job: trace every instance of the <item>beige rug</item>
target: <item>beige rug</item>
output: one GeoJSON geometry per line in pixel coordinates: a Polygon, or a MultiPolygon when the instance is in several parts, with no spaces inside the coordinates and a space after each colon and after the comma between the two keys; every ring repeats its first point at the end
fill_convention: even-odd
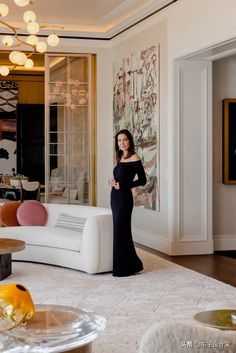
{"type": "Polygon", "coordinates": [[[145,269],[143,273],[130,277],[116,278],[110,274],[88,275],[77,271],[51,266],[37,264],[14,262],[12,275],[0,284],[17,282],[25,285],[31,292],[34,302],[40,304],[57,304],[74,306],[92,310],[106,317],[107,323],[105,331],[93,342],[93,353],[133,353],[138,352],[139,343],[143,334],[152,323],[167,320],[179,321],[184,319],[189,322],[194,322],[193,315],[198,312],[204,310],[209,303],[216,300],[235,300],[236,294],[236,288],[167,261],[161,258],[138,249],[139,255],[143,261],[145,269]]]}

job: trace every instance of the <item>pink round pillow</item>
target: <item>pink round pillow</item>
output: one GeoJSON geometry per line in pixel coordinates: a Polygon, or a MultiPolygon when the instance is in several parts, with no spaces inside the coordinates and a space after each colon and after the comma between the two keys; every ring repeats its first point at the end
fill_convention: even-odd
{"type": "Polygon", "coordinates": [[[27,200],[29,201],[24,201],[17,210],[17,219],[20,225],[23,226],[44,226],[47,220],[47,211],[43,205],[39,202],[34,200],[27,200]]]}

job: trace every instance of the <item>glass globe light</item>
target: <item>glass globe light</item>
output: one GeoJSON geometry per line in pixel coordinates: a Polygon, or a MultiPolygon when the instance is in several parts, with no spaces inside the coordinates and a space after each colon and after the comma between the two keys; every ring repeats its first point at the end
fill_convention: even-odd
{"type": "Polygon", "coordinates": [[[3,76],[7,76],[9,73],[9,68],[6,66],[1,66],[0,69],[0,74],[3,76]]]}
{"type": "Polygon", "coordinates": [[[34,34],[38,33],[39,30],[39,26],[37,22],[31,22],[27,24],[27,30],[30,34],[34,34]]]}
{"type": "Polygon", "coordinates": [[[37,45],[37,44],[39,41],[38,37],[35,35],[30,35],[26,38],[26,42],[32,45],[37,45]]]}
{"type": "Polygon", "coordinates": [[[12,36],[9,35],[5,35],[2,40],[3,45],[8,47],[12,46],[14,41],[12,36]]]}
{"type": "Polygon", "coordinates": [[[25,68],[29,69],[33,68],[34,64],[33,60],[31,59],[26,59],[26,61],[24,65],[25,68]]]}
{"type": "Polygon", "coordinates": [[[21,7],[27,6],[30,2],[30,0],[14,0],[15,4],[21,7]]]}
{"type": "Polygon", "coordinates": [[[26,11],[23,15],[23,19],[25,23],[35,22],[36,20],[36,15],[33,11],[29,10],[30,11],[26,11]]]}
{"type": "Polygon", "coordinates": [[[20,65],[24,65],[27,59],[27,57],[25,53],[18,51],[15,59],[16,60],[16,64],[20,65]]]}
{"type": "Polygon", "coordinates": [[[9,9],[7,5],[3,3],[0,3],[0,16],[3,17],[7,16],[9,12],[9,9]]]}
{"type": "Polygon", "coordinates": [[[18,51],[12,51],[9,55],[9,59],[13,64],[17,64],[16,58],[17,58],[18,51]]]}
{"type": "Polygon", "coordinates": [[[47,44],[46,43],[41,41],[42,42],[39,42],[36,46],[36,50],[41,53],[42,53],[46,52],[47,48],[47,44]]]}
{"type": "Polygon", "coordinates": [[[54,47],[58,45],[59,43],[59,38],[56,34],[52,34],[47,37],[47,42],[50,46],[54,47]]]}

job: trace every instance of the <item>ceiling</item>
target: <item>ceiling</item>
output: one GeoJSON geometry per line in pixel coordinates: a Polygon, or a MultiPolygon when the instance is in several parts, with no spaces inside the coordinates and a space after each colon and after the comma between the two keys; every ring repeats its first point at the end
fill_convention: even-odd
{"type": "MultiPolygon", "coordinates": [[[[61,37],[89,38],[104,39],[108,40],[112,38],[143,19],[173,3],[179,0],[62,0],[31,0],[31,3],[25,7],[20,7],[15,4],[13,0],[3,0],[2,2],[8,5],[9,9],[9,14],[5,17],[0,19],[17,28],[17,33],[27,35],[26,25],[23,21],[23,13],[28,10],[33,10],[37,16],[37,21],[40,26],[40,30],[39,34],[51,34],[53,29],[61,37]]],[[[34,68],[29,72],[39,73],[44,71],[44,55],[36,53],[31,57],[35,63],[34,68]]],[[[12,66],[9,61],[9,52],[1,49],[0,60],[0,66],[5,65],[12,66]]],[[[0,23],[0,35],[6,33],[12,34],[11,30],[0,23]]],[[[23,66],[17,66],[14,70],[14,75],[18,72],[28,72],[23,66]]]]}
{"type": "MultiPolygon", "coordinates": [[[[172,0],[62,0],[32,0],[31,4],[25,7],[20,7],[15,4],[13,0],[3,0],[3,2],[9,6],[9,12],[8,16],[3,18],[14,26],[19,27],[21,33],[26,33],[25,26],[22,17],[23,13],[27,10],[33,10],[37,16],[37,21],[40,25],[45,26],[50,29],[54,27],[58,35],[62,35],[104,38],[110,38],[131,25],[139,21],[143,18],[157,11],[163,7],[175,1],[172,0]]],[[[0,31],[5,32],[3,26],[0,31]]]]}

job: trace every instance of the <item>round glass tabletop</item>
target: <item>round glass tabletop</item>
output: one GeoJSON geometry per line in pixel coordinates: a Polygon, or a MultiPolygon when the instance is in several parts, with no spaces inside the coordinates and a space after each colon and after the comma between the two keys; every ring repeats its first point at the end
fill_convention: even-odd
{"type": "MultiPolygon", "coordinates": [[[[93,312],[82,309],[67,306],[51,305],[35,305],[35,316],[24,326],[17,326],[8,331],[4,331],[4,336],[9,338],[9,345],[13,339],[17,341],[21,350],[23,343],[25,348],[24,352],[41,352],[45,353],[56,352],[61,352],[80,347],[93,341],[102,330],[104,330],[106,322],[105,318],[93,312]]],[[[7,350],[7,339],[4,352],[11,352],[11,350],[7,350]]]]}
{"type": "Polygon", "coordinates": [[[222,329],[232,330],[236,330],[236,310],[230,309],[225,310],[221,309],[223,310],[202,311],[204,312],[197,313],[194,317],[194,319],[203,324],[212,327],[222,329]]]}

